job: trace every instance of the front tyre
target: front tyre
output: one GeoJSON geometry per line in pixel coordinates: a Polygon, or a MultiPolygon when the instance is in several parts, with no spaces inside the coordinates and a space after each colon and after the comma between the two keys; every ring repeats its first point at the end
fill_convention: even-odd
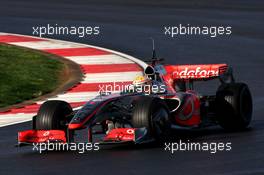
{"type": "Polygon", "coordinates": [[[132,123],[134,128],[140,128],[144,127],[147,129],[148,135],[157,139],[160,140],[160,138],[168,133],[170,125],[169,118],[169,112],[167,107],[165,103],[160,99],[151,97],[143,96],[138,99],[135,105],[132,118],[132,123]]]}
{"type": "Polygon", "coordinates": [[[216,95],[216,105],[217,103],[216,110],[217,118],[220,125],[224,128],[228,130],[242,130],[246,128],[247,128],[251,121],[252,115],[252,99],[250,91],[248,87],[245,83],[227,83],[229,84],[224,84],[219,87],[217,92],[216,95]]]}
{"type": "Polygon", "coordinates": [[[33,124],[35,130],[66,130],[67,128],[66,124],[67,120],[67,116],[71,114],[72,113],[72,109],[68,102],[56,100],[50,100],[52,101],[47,101],[41,105],[41,106],[37,114],[37,115],[33,121],[36,124],[33,124]]]}

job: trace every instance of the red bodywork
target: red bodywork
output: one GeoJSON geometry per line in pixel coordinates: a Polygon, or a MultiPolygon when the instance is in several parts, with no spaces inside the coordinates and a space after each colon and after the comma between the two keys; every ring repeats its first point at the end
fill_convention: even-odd
{"type": "Polygon", "coordinates": [[[202,79],[215,78],[224,73],[227,69],[228,68],[227,64],[212,64],[208,65],[169,65],[165,66],[165,68],[167,72],[167,74],[171,76],[172,79],[202,79]]]}
{"type": "Polygon", "coordinates": [[[162,76],[164,77],[163,78],[169,87],[170,85],[170,89],[174,89],[175,82],[179,80],[183,80],[187,81],[194,80],[203,80],[216,78],[223,74],[227,71],[228,65],[226,64],[213,64],[201,65],[197,64],[199,65],[165,65],[164,68],[166,70],[166,74],[162,76]]]}
{"type": "Polygon", "coordinates": [[[200,101],[197,94],[193,91],[187,91],[187,94],[184,100],[184,102],[180,107],[175,113],[174,116],[175,121],[178,125],[187,126],[193,126],[198,125],[201,123],[200,110],[200,101]]]}
{"type": "MultiPolygon", "coordinates": [[[[18,142],[21,143],[37,143],[56,142],[61,142],[66,143],[67,140],[66,137],[65,131],[61,130],[27,130],[18,133],[18,142]]],[[[103,140],[104,141],[112,142],[125,141],[134,141],[136,140],[135,131],[137,129],[133,128],[115,128],[117,129],[112,129],[105,137],[103,140]]]]}
{"type": "Polygon", "coordinates": [[[27,130],[18,133],[18,142],[23,143],[44,143],[50,141],[66,142],[66,136],[65,131],[59,130],[27,130]]]}
{"type": "MultiPolygon", "coordinates": [[[[164,80],[166,84],[172,92],[175,91],[174,86],[175,88],[175,83],[180,80],[188,81],[203,80],[216,78],[225,73],[226,72],[228,67],[227,64],[211,64],[207,65],[168,65],[164,66],[166,73],[163,77],[164,80]]],[[[199,125],[201,122],[200,111],[200,100],[197,93],[193,90],[189,90],[185,92],[186,96],[184,100],[184,104],[181,104],[181,106],[174,114],[175,121],[178,125],[187,126],[192,126],[199,125]]],[[[178,98],[177,93],[174,93],[177,95],[170,97],[173,98],[178,98]]]]}
{"type": "Polygon", "coordinates": [[[115,128],[117,129],[112,129],[107,135],[104,139],[104,141],[135,141],[135,129],[133,128],[115,128]]]}

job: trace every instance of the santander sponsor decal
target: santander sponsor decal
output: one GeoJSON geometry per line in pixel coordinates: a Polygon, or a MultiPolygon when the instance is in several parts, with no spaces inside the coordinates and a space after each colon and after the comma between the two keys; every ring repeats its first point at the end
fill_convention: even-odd
{"type": "Polygon", "coordinates": [[[174,79],[179,78],[207,78],[217,76],[219,75],[219,71],[218,67],[213,69],[210,67],[200,67],[202,66],[195,67],[189,66],[191,67],[185,66],[187,67],[178,67],[178,69],[173,72],[173,77],[174,79]]]}

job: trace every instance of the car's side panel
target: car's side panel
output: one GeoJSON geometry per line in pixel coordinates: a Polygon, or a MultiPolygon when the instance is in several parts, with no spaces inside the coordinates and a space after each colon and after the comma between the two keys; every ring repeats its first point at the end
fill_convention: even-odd
{"type": "Polygon", "coordinates": [[[173,115],[172,117],[177,125],[186,126],[195,126],[200,124],[201,123],[200,108],[200,101],[197,95],[193,92],[190,91],[185,93],[179,94],[181,100],[181,104],[177,110],[171,115],[173,115]]]}

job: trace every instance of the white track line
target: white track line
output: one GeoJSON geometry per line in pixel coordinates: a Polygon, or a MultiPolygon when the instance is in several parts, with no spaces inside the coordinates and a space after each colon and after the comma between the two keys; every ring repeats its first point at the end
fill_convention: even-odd
{"type": "Polygon", "coordinates": [[[1,127],[10,125],[24,122],[32,120],[32,117],[37,114],[35,113],[31,113],[23,114],[25,113],[21,113],[17,114],[7,114],[1,115],[0,120],[0,125],[1,127]]]}
{"type": "Polygon", "coordinates": [[[61,94],[56,97],[74,97],[72,98],[77,97],[87,97],[94,96],[98,95],[98,92],[73,92],[71,93],[61,94]]]}
{"type": "Polygon", "coordinates": [[[9,35],[11,34],[7,33],[0,32],[0,35],[9,35]]]}
{"type": "Polygon", "coordinates": [[[124,72],[104,73],[93,73],[85,74],[85,79],[84,77],[83,83],[95,83],[112,82],[121,82],[132,81],[134,80],[136,76],[142,75],[142,73],[141,71],[137,71],[135,72],[124,72]]]}
{"type": "Polygon", "coordinates": [[[82,102],[87,101],[95,97],[96,96],[100,94],[97,92],[79,92],[77,93],[71,93],[61,94],[56,97],[52,98],[48,98],[48,100],[62,100],[70,102],[82,102]]]}
{"type": "Polygon", "coordinates": [[[56,41],[52,41],[53,40],[49,41],[40,41],[24,42],[10,42],[10,44],[18,46],[26,47],[28,48],[41,50],[44,49],[54,49],[77,48],[84,47],[80,44],[74,44],[70,42],[56,41]]]}
{"type": "Polygon", "coordinates": [[[98,64],[118,64],[133,63],[135,63],[130,60],[126,59],[123,57],[117,55],[111,54],[112,55],[107,55],[89,56],[81,56],[65,57],[79,64],[95,65],[98,64]]]}

